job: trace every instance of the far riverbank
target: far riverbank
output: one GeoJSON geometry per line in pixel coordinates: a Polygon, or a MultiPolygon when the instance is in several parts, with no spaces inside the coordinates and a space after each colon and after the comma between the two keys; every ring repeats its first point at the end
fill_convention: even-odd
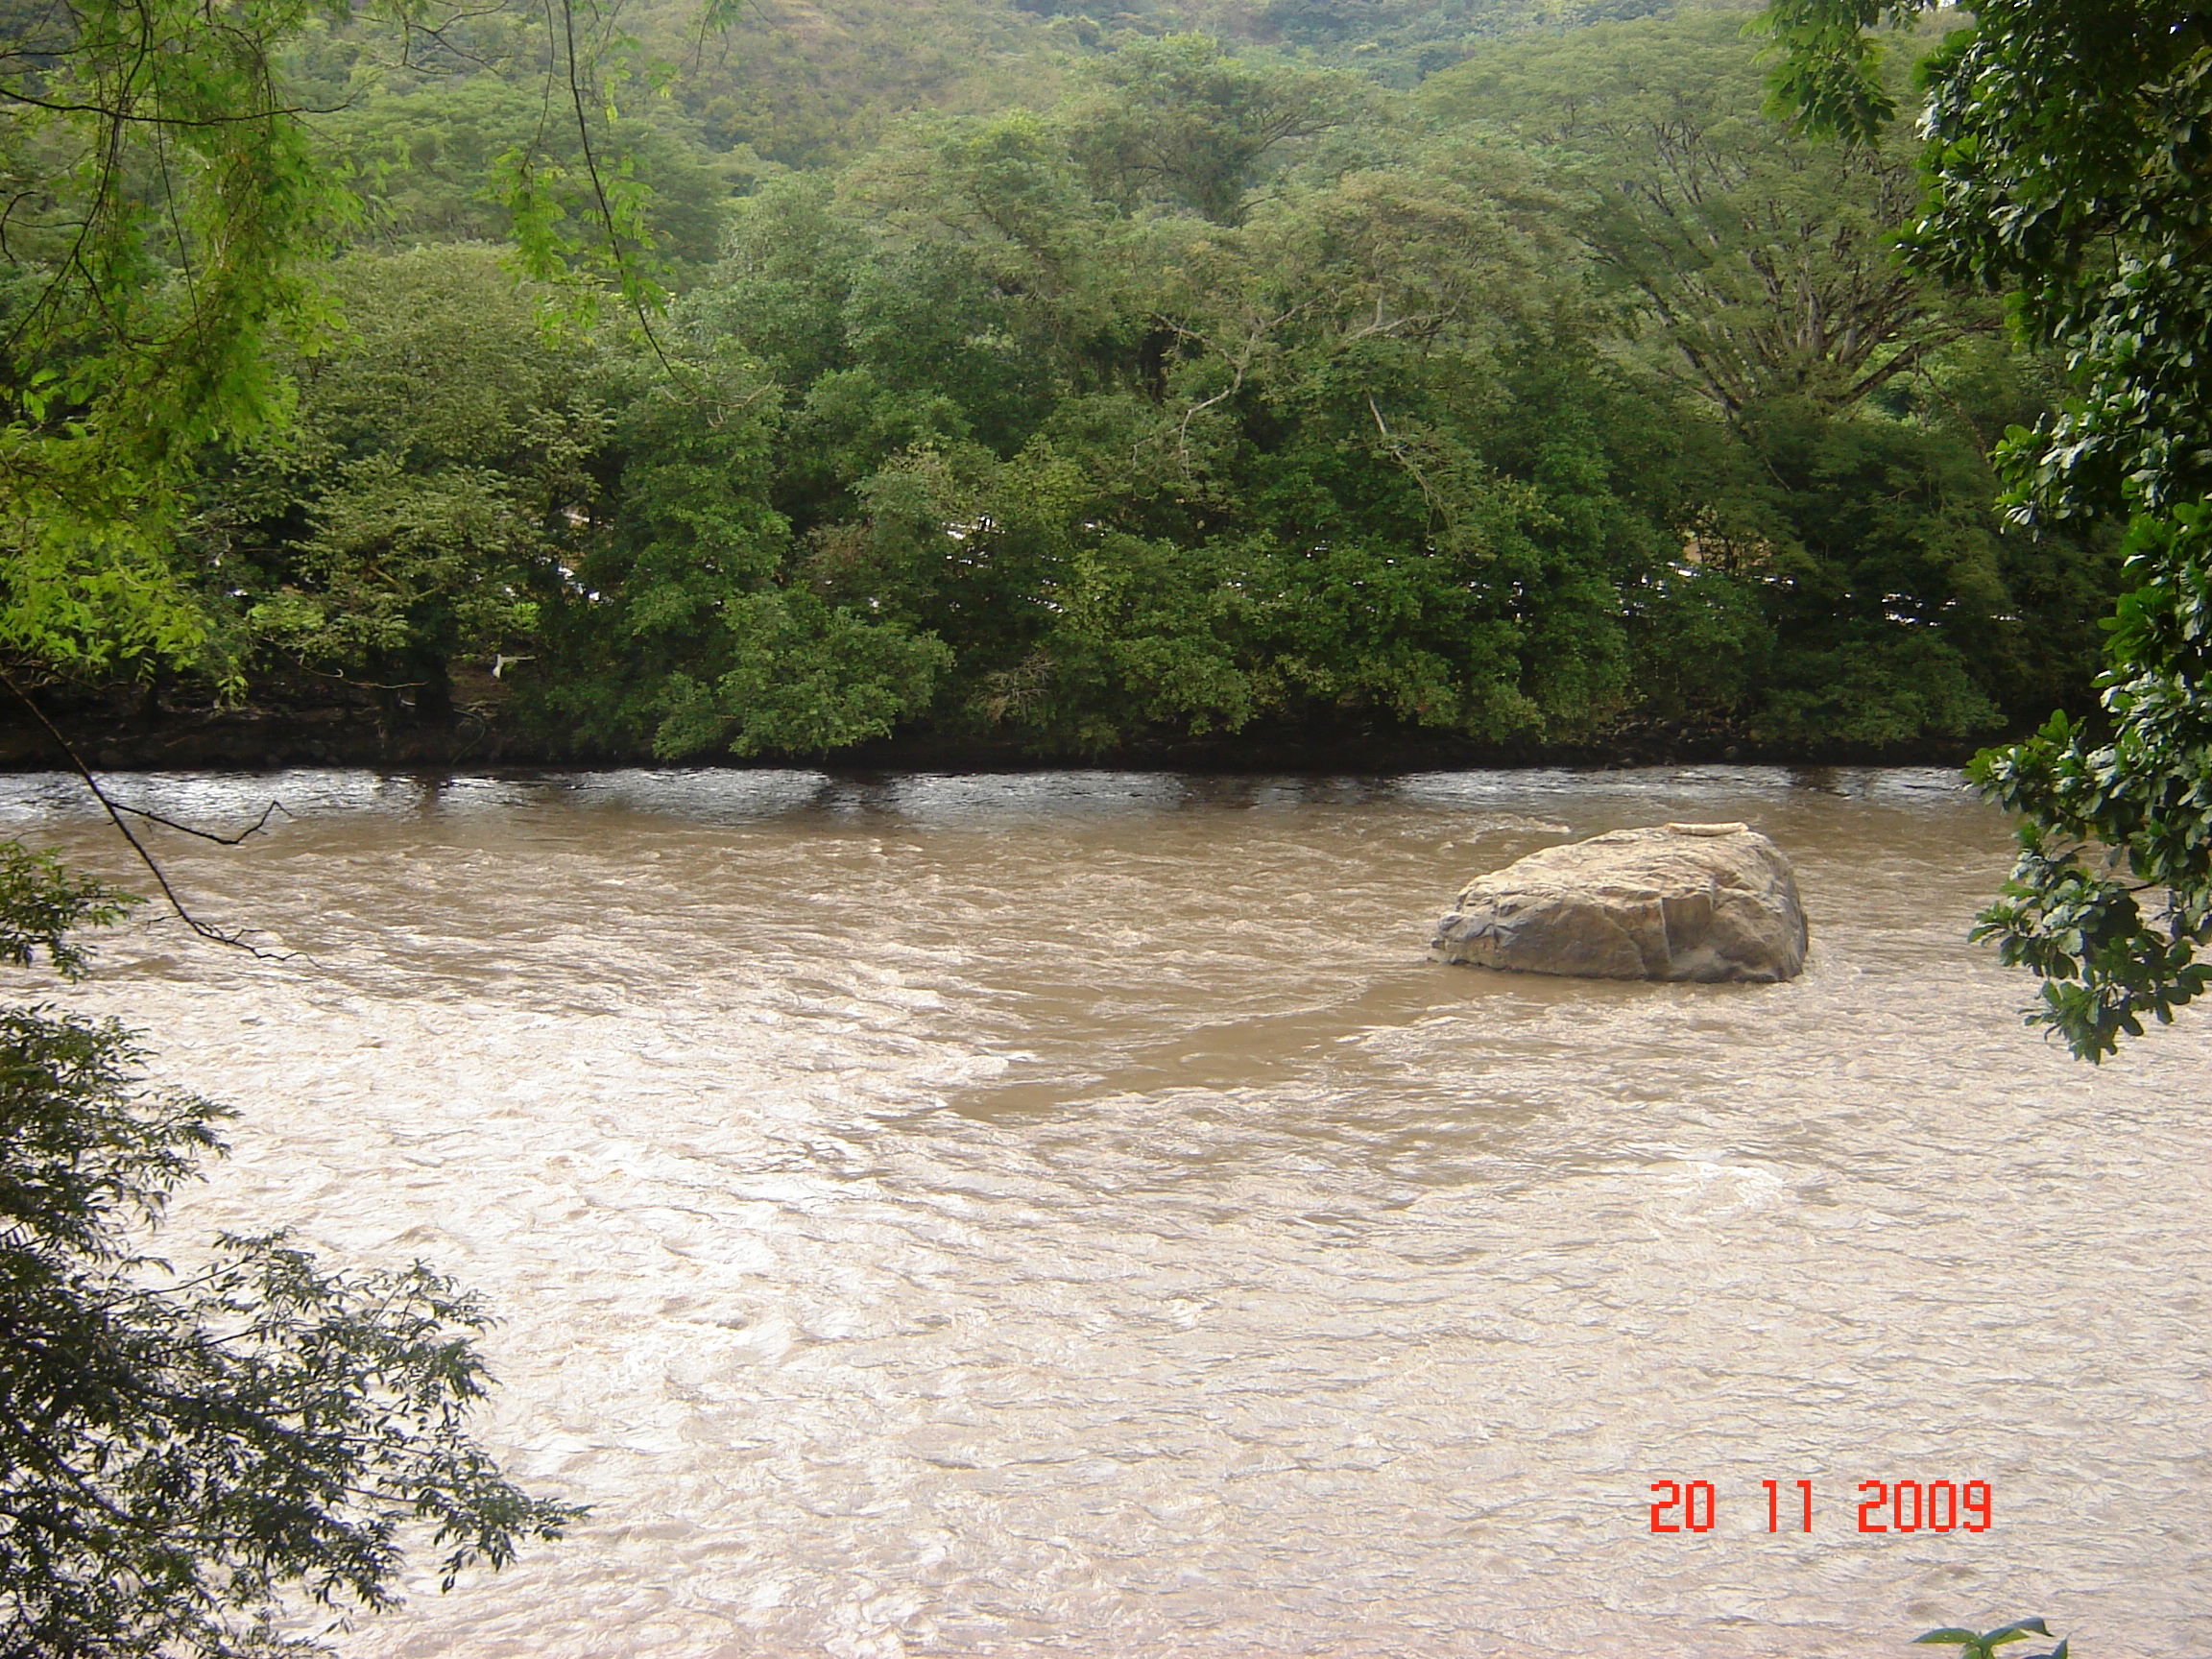
{"type": "MultiPolygon", "coordinates": [[[[511,714],[505,687],[486,672],[456,678],[450,719],[421,721],[413,709],[349,685],[321,696],[254,699],[233,705],[155,687],[50,688],[37,693],[41,710],[84,765],[107,771],[260,771],[301,766],[360,767],[396,772],[652,764],[656,757],[642,750],[587,749],[525,728],[511,714]]],[[[1254,726],[1235,733],[1166,737],[1091,753],[1052,752],[926,733],[903,734],[822,755],[770,755],[720,762],[731,765],[830,764],[852,770],[1016,771],[1085,766],[1229,773],[1396,774],[1439,770],[1563,766],[1605,769],[1685,763],[1962,766],[1982,744],[1957,739],[1888,747],[1776,744],[1713,721],[1643,719],[1575,741],[1496,744],[1406,725],[1348,721],[1334,728],[1254,726]]],[[[0,706],[0,773],[42,772],[69,762],[60,741],[19,702],[0,706]]]]}

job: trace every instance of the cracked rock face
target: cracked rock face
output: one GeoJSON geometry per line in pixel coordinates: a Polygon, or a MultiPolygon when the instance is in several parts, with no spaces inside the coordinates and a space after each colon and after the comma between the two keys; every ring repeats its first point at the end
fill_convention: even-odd
{"type": "Polygon", "coordinates": [[[1805,964],[1808,931],[1791,864],[1771,840],[1741,824],[1680,824],[1615,831],[1576,843],[1545,849],[1469,883],[1438,926],[1431,950],[1440,961],[1557,975],[1660,980],[1772,982],[1795,977],[1805,964]]]}

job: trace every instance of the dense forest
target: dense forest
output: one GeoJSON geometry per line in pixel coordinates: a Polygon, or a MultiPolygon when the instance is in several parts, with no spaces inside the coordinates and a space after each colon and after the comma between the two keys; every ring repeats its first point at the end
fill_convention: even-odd
{"type": "Polygon", "coordinates": [[[217,636],[197,678],[144,658],[49,696],[107,763],[495,757],[595,760],[963,754],[1014,759],[1954,756],[2087,702],[2119,560],[2110,535],[2007,523],[1986,454],[2054,405],[2059,370],[2006,342],[1997,301],[1908,273],[1892,251],[1921,194],[1908,126],[1857,150],[1794,136],[1767,114],[1762,48],[1733,7],[1387,0],[931,7],[845,1],[747,8],[725,22],[648,6],[604,52],[608,98],[580,127],[498,15],[401,36],[359,23],[314,33],[294,66],[358,204],[322,272],[325,325],[272,365],[296,390],[282,429],[205,453],[180,547],[217,636]],[[630,303],[591,276],[592,218],[614,227],[630,303]],[[536,216],[532,256],[512,245],[517,215],[536,216]]]}

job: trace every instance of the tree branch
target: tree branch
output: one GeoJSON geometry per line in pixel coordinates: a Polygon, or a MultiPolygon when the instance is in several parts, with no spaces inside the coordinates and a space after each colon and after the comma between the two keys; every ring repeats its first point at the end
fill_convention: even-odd
{"type": "Polygon", "coordinates": [[[244,929],[228,932],[195,916],[176,891],[163,869],[132,828],[128,817],[134,816],[224,845],[236,845],[264,829],[272,813],[282,808],[273,800],[254,825],[231,838],[184,825],[147,810],[113,801],[68,739],[9,671],[0,667],[0,682],[27,708],[62,754],[156,882],[174,913],[196,936],[243,951],[256,959],[285,961],[294,959],[298,952],[266,950],[248,942],[244,929]]]}

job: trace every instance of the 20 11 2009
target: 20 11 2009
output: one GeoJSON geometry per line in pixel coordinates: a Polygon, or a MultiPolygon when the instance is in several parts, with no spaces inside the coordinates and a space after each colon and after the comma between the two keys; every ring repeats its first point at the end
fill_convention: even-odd
{"type": "MultiPolygon", "coordinates": [[[[1867,1480],[1858,1482],[1857,1531],[1873,1534],[1984,1532],[1993,1525],[1993,1489],[1987,1480],[1867,1480]]],[[[1651,1482],[1650,1531],[1654,1533],[1709,1532],[1718,1519],[1718,1491],[1713,1481],[1662,1479],[1651,1482]]],[[[1766,1479],[1767,1532],[1783,1532],[1785,1519],[1798,1523],[1791,1530],[1812,1532],[1815,1510],[1814,1482],[1808,1479],[1786,1482],[1766,1479]],[[1786,1500],[1785,1487],[1793,1489],[1786,1500]]]]}

